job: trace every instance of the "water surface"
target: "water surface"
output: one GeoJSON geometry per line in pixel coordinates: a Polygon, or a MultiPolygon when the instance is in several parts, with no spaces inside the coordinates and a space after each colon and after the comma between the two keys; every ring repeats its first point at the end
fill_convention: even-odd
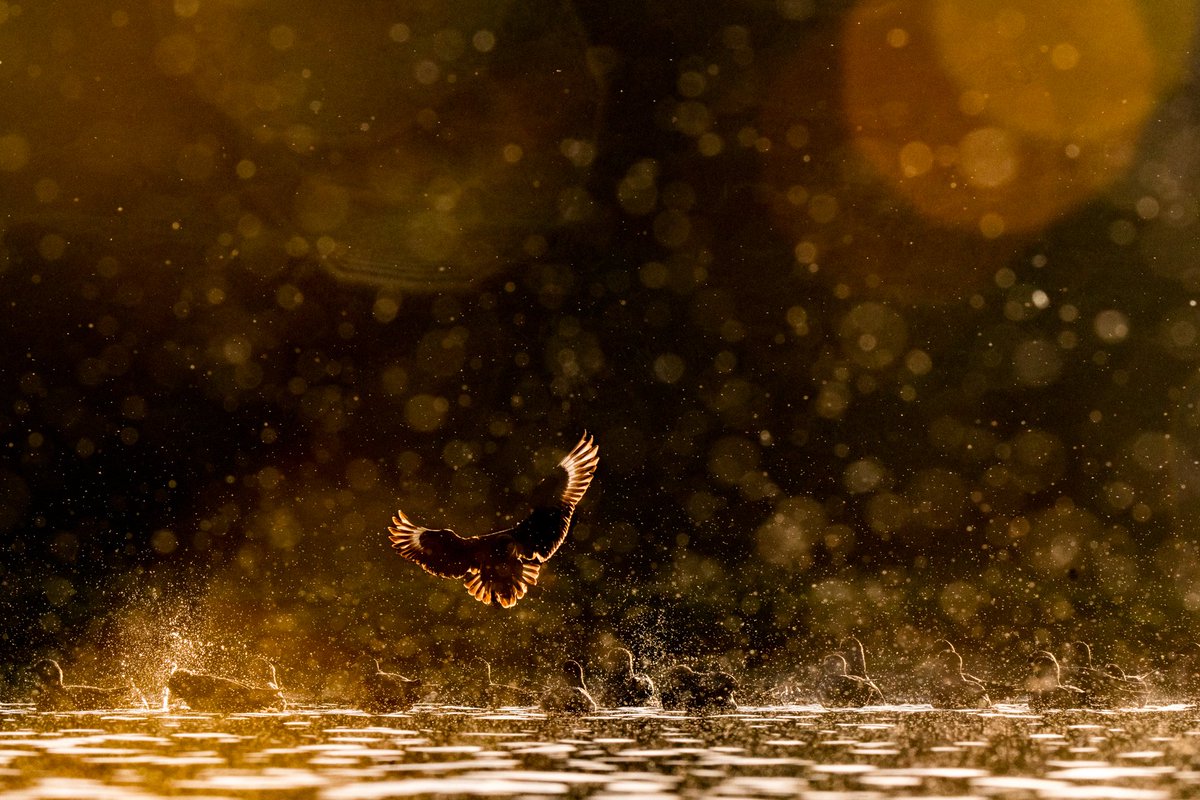
{"type": "Polygon", "coordinates": [[[206,798],[295,797],[347,800],[428,795],[623,798],[728,797],[891,797],[1152,798],[1200,795],[1200,725],[1195,708],[1183,705],[1113,711],[1073,711],[1032,714],[1018,704],[985,711],[938,712],[922,706],[894,706],[836,712],[813,706],[744,707],[732,715],[690,716],[648,708],[605,711],[589,716],[552,716],[525,707],[489,710],[423,705],[403,714],[371,715],[352,709],[302,707],[285,712],[223,715],[135,710],[41,714],[24,705],[0,705],[0,800],[32,798],[206,798]]]}

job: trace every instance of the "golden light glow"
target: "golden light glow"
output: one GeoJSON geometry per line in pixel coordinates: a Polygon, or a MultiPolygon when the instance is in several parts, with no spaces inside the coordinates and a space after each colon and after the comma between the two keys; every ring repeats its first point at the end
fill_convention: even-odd
{"type": "Polygon", "coordinates": [[[811,66],[800,59],[781,63],[764,118],[764,135],[777,145],[766,155],[768,178],[779,194],[774,213],[816,252],[809,271],[833,282],[923,302],[956,296],[985,280],[1020,241],[1095,197],[1128,172],[1147,120],[1184,71],[1196,15],[1195,0],[1171,0],[1161,5],[1132,0],[1105,0],[1095,3],[1023,0],[864,0],[847,14],[840,27],[841,83],[837,97],[827,98],[811,85],[811,66]],[[852,152],[861,162],[846,162],[842,175],[815,175],[806,159],[811,121],[827,101],[840,107],[852,152]],[[803,143],[792,145],[791,129],[806,130],[803,143]],[[918,251],[938,246],[940,258],[918,251]]]}
{"type": "Polygon", "coordinates": [[[899,3],[863,3],[844,25],[844,111],[855,134],[854,145],[880,175],[923,214],[942,222],[978,229],[985,238],[1039,227],[1089,198],[1124,172],[1144,121],[1161,91],[1159,61],[1176,62],[1182,53],[1156,53],[1137,6],[1130,0],[1110,0],[1097,4],[1011,2],[1007,0],[971,4],[911,0],[899,3]],[[914,141],[948,157],[929,170],[914,168],[914,141]],[[904,49],[890,45],[891,32],[900,26],[912,32],[904,49]]]}

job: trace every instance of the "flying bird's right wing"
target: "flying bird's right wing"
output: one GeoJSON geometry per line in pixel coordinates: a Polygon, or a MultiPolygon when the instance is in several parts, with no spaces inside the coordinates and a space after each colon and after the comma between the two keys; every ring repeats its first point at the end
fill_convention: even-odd
{"type": "Polygon", "coordinates": [[[549,505],[538,505],[528,517],[512,530],[511,535],[520,547],[522,557],[540,562],[548,560],[562,544],[570,529],[574,510],[589,487],[599,462],[599,449],[590,435],[585,432],[572,451],[559,462],[558,468],[565,472],[565,485],[549,505]]]}
{"type": "Polygon", "coordinates": [[[470,569],[476,568],[471,549],[466,540],[450,530],[432,530],[413,524],[402,511],[398,511],[388,529],[392,546],[401,556],[419,565],[426,571],[436,576],[450,578],[463,578],[470,569]]]}

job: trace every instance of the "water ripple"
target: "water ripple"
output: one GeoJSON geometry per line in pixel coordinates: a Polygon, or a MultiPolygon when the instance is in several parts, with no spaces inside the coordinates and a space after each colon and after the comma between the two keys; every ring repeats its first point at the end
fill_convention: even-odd
{"type": "Polygon", "coordinates": [[[296,708],[283,713],[226,715],[162,713],[39,714],[25,707],[0,706],[0,800],[47,800],[69,798],[150,800],[183,794],[194,800],[247,797],[376,798],[416,796],[569,796],[584,798],[769,798],[786,796],[835,800],[900,797],[1123,798],[1149,800],[1176,795],[1200,782],[1192,765],[1197,736],[1191,707],[1124,712],[1067,712],[1036,715],[1019,706],[1010,712],[940,712],[913,705],[833,712],[809,707],[754,708],[717,716],[680,715],[651,708],[608,711],[582,717],[548,716],[533,708],[490,710],[421,706],[404,715],[373,716],[352,709],[296,708]]]}

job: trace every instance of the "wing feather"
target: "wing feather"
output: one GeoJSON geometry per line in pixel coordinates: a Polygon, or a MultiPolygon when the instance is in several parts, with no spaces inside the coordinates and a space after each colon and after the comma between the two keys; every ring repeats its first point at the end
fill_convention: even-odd
{"type": "Polygon", "coordinates": [[[512,531],[512,536],[520,548],[522,558],[544,562],[554,555],[565,539],[570,529],[575,509],[589,487],[599,462],[599,449],[592,436],[585,431],[578,443],[559,463],[558,467],[566,472],[566,483],[554,504],[536,509],[512,531]]]}
{"type": "Polygon", "coordinates": [[[471,570],[476,568],[473,551],[467,540],[448,530],[431,530],[412,523],[402,512],[398,510],[388,531],[392,546],[400,555],[422,567],[426,571],[436,576],[448,578],[462,578],[471,570]]]}

